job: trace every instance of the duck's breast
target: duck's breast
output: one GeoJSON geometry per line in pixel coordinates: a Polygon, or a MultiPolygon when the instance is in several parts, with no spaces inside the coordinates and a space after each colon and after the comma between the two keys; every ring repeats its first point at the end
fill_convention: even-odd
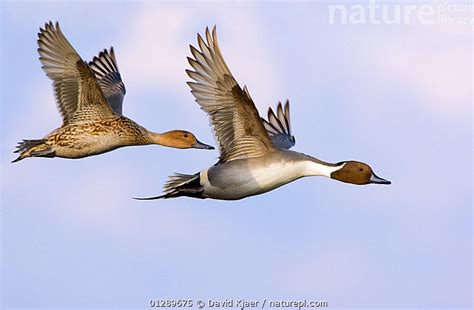
{"type": "Polygon", "coordinates": [[[99,122],[68,125],[53,133],[50,136],[51,143],[54,144],[56,155],[60,157],[71,158],[79,158],[103,153],[125,146],[142,144],[139,128],[131,121],[123,117],[121,118],[99,122]]]}

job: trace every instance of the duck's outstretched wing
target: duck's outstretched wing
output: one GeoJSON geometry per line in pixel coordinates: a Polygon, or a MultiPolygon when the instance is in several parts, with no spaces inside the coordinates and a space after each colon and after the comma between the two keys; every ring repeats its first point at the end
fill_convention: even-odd
{"type": "Polygon", "coordinates": [[[246,87],[242,89],[236,81],[226,64],[219,48],[216,33],[215,26],[211,34],[207,27],[205,33],[206,41],[198,34],[197,38],[199,49],[190,46],[193,58],[188,57],[188,61],[194,70],[185,70],[189,76],[195,82],[187,82],[196,101],[209,116],[219,146],[221,162],[231,161],[236,159],[263,156],[275,149],[246,87]]]}
{"type": "Polygon", "coordinates": [[[113,47],[111,47],[109,51],[105,49],[99,53],[99,55],[93,58],[89,65],[93,71],[95,76],[98,80],[101,89],[107,101],[116,114],[122,115],[122,105],[126,90],[119,71],[116,60],[113,47]]]}
{"type": "Polygon", "coordinates": [[[53,85],[58,108],[63,118],[63,125],[66,125],[74,121],[84,121],[86,114],[88,120],[92,120],[113,114],[113,111],[107,103],[93,74],[88,65],[84,62],[65,37],[62,32],[57,22],[55,25],[49,21],[40,31],[38,35],[38,51],[43,69],[48,77],[53,80],[53,85]]]}
{"type": "Polygon", "coordinates": [[[268,121],[263,118],[262,119],[263,124],[269,135],[273,144],[278,148],[283,149],[289,149],[294,146],[296,141],[294,136],[291,134],[290,113],[289,101],[287,100],[283,109],[281,102],[278,103],[277,110],[276,108],[277,113],[275,114],[271,107],[268,111],[268,121]]]}

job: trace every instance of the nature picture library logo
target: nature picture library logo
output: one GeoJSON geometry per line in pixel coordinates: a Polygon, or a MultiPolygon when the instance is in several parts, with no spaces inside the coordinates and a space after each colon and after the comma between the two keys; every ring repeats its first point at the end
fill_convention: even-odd
{"type": "Polygon", "coordinates": [[[348,24],[352,25],[357,24],[409,24],[413,23],[428,24],[457,24],[474,25],[474,6],[472,2],[443,2],[432,4],[398,3],[387,3],[370,0],[363,4],[337,4],[329,5],[328,10],[328,20],[329,24],[348,24]]]}

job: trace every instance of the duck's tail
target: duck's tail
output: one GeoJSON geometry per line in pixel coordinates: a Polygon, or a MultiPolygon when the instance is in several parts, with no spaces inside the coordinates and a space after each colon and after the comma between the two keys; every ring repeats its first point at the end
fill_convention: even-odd
{"type": "Polygon", "coordinates": [[[185,196],[204,199],[207,198],[202,196],[203,191],[204,191],[202,186],[200,183],[200,173],[192,175],[182,174],[177,173],[174,175],[169,177],[168,181],[164,184],[163,195],[151,197],[141,198],[133,198],[139,200],[146,200],[163,199],[174,198],[182,196],[185,196]]]}
{"type": "Polygon", "coordinates": [[[17,149],[13,152],[21,154],[14,160],[11,162],[13,163],[17,162],[25,158],[30,157],[55,157],[55,152],[51,148],[51,147],[43,143],[47,140],[43,139],[38,139],[36,140],[23,140],[17,144],[17,149]]]}

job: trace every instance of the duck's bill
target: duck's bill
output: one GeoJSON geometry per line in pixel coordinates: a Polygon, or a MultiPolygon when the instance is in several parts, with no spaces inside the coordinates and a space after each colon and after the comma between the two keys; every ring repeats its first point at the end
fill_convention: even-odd
{"type": "Polygon", "coordinates": [[[214,147],[201,142],[197,140],[196,139],[196,143],[192,146],[193,148],[202,149],[213,150],[214,148],[214,147]]]}
{"type": "Polygon", "coordinates": [[[370,183],[379,184],[383,184],[387,185],[391,184],[391,181],[384,179],[379,177],[373,173],[370,179],[370,183]]]}

